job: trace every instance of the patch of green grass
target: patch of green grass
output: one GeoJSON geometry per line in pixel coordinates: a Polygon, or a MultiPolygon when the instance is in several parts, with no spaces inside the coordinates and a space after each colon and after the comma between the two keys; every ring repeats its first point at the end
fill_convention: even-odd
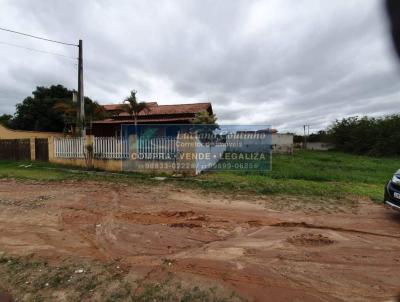
{"type": "Polygon", "coordinates": [[[271,178],[277,179],[284,178],[323,181],[344,181],[364,183],[385,183],[388,179],[400,166],[400,158],[377,158],[347,154],[338,152],[306,151],[301,150],[296,152],[293,156],[281,155],[273,155],[273,168],[270,174],[271,178]]]}
{"type": "Polygon", "coordinates": [[[50,165],[44,163],[15,161],[0,161],[0,177],[3,178],[29,179],[38,180],[63,180],[67,178],[67,175],[64,171],[43,169],[45,167],[49,167],[50,165]]]}
{"type": "Polygon", "coordinates": [[[227,191],[246,191],[258,194],[280,194],[302,196],[311,196],[332,199],[342,199],[348,196],[366,197],[376,201],[382,201],[383,187],[400,166],[400,158],[376,158],[351,155],[338,152],[328,152],[306,151],[301,150],[292,155],[273,155],[272,171],[262,173],[252,172],[233,172],[225,171],[205,173],[200,177],[201,181],[196,185],[205,189],[212,190],[217,189],[227,191]]]}
{"type": "MultiPolygon", "coordinates": [[[[375,201],[382,201],[383,186],[400,166],[400,158],[377,158],[353,155],[336,152],[296,151],[294,155],[273,155],[272,170],[268,172],[251,172],[219,171],[207,172],[197,177],[169,178],[165,181],[180,186],[202,189],[211,192],[238,193],[267,195],[276,194],[294,196],[316,197],[323,199],[344,199],[350,196],[370,198],[375,201]]],[[[37,162],[22,162],[0,161],[0,178],[30,179],[48,181],[57,181],[73,179],[131,183],[141,183],[154,185],[153,175],[137,173],[114,173],[86,172],[79,168],[63,166],[37,162]]]]}
{"type": "Polygon", "coordinates": [[[6,178],[34,180],[41,181],[53,181],[76,180],[91,180],[108,181],[113,182],[134,180],[136,182],[146,182],[153,176],[151,175],[139,173],[114,173],[94,170],[88,171],[79,167],[54,164],[43,162],[17,161],[8,161],[0,160],[0,178],[6,178]]]}

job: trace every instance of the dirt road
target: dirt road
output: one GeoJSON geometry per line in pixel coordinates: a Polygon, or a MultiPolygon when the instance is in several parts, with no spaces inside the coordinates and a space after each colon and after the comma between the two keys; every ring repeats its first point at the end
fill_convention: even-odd
{"type": "Polygon", "coordinates": [[[15,255],[35,255],[56,263],[66,257],[84,258],[100,260],[118,259],[137,273],[138,278],[159,279],[162,274],[160,267],[167,262],[169,270],[184,280],[191,280],[205,284],[217,285],[234,291],[251,301],[384,301],[393,297],[400,292],[400,215],[382,207],[368,202],[360,202],[358,208],[344,212],[327,214],[322,212],[306,213],[300,211],[274,210],[270,205],[280,200],[244,197],[236,198],[187,190],[159,183],[151,187],[89,182],[55,182],[47,183],[6,180],[0,180],[0,250],[15,255]]]}

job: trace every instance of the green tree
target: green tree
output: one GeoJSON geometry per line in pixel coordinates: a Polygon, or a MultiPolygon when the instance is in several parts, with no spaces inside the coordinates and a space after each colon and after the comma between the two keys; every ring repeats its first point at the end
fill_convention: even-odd
{"type": "Polygon", "coordinates": [[[210,114],[208,111],[204,110],[197,113],[196,114],[194,119],[192,122],[193,126],[194,125],[193,129],[198,135],[202,143],[208,143],[214,141],[216,138],[213,133],[214,133],[214,130],[219,129],[219,125],[217,123],[217,118],[214,114],[210,114]]]}
{"type": "Polygon", "coordinates": [[[129,96],[122,102],[127,103],[124,107],[124,111],[128,113],[132,118],[134,121],[135,129],[135,133],[137,133],[137,118],[140,112],[144,111],[145,110],[149,110],[147,103],[138,101],[136,96],[137,92],[136,90],[132,90],[129,96]]]}
{"type": "Polygon", "coordinates": [[[193,124],[202,125],[207,125],[211,126],[215,129],[218,129],[219,127],[217,123],[217,119],[216,115],[212,114],[205,110],[196,113],[194,120],[192,122],[193,124]]]}
{"type": "Polygon", "coordinates": [[[328,130],[328,134],[331,140],[335,145],[337,149],[346,152],[358,154],[378,156],[391,156],[400,155],[400,115],[392,115],[378,118],[368,117],[349,117],[335,122],[328,130]]]}
{"type": "Polygon", "coordinates": [[[12,115],[7,114],[3,114],[1,115],[0,116],[0,124],[4,126],[8,126],[11,119],[12,119],[12,115]]]}
{"type": "MultiPolygon", "coordinates": [[[[324,130],[320,130],[316,133],[313,133],[308,136],[307,138],[307,142],[329,142],[329,137],[326,131],[324,130]]],[[[302,136],[303,140],[304,142],[304,138],[302,136]]]]}
{"type": "MultiPolygon", "coordinates": [[[[64,131],[67,126],[76,123],[76,105],[72,101],[72,97],[73,91],[61,85],[53,85],[49,87],[38,87],[32,92],[32,96],[27,97],[20,103],[16,104],[16,112],[14,116],[9,122],[10,127],[14,129],[24,130],[47,131],[52,131],[59,132],[64,131]]],[[[88,121],[103,118],[104,114],[101,111],[101,106],[89,98],[85,97],[85,108],[87,108],[86,115],[88,121]]]]}
{"type": "Polygon", "coordinates": [[[35,91],[31,92],[34,97],[30,96],[24,99],[23,102],[16,105],[16,113],[10,124],[12,128],[16,129],[25,130],[48,131],[62,131],[64,127],[64,123],[62,114],[54,109],[54,105],[59,101],[64,100],[64,101],[72,99],[72,91],[69,90],[61,85],[55,85],[48,88],[46,87],[37,87],[35,91]]]}

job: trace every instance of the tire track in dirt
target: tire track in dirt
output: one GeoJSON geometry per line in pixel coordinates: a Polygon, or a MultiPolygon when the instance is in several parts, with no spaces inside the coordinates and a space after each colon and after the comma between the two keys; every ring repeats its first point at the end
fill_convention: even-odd
{"type": "Polygon", "coordinates": [[[400,257],[398,253],[400,246],[400,218],[389,216],[384,208],[372,203],[364,204],[357,213],[334,213],[328,214],[295,212],[287,210],[278,211],[247,203],[247,199],[226,203],[226,197],[215,195],[206,198],[198,192],[179,190],[179,201],[169,197],[170,188],[161,186],[147,187],[92,182],[27,184],[20,182],[0,182],[0,188],[8,192],[1,197],[13,198],[15,192],[19,192],[17,198],[27,200],[33,195],[39,196],[50,195],[55,196],[45,206],[26,211],[19,204],[7,203],[1,206],[2,248],[17,254],[24,254],[28,250],[56,262],[64,257],[118,260],[125,264],[144,282],[159,281],[160,276],[170,271],[186,281],[203,280],[208,284],[229,288],[255,301],[292,301],[296,299],[304,301],[358,301],[373,300],[382,301],[395,295],[399,283],[400,257]],[[328,243],[331,238],[334,244],[320,244],[321,240],[328,243]],[[294,245],[288,238],[299,239],[294,245]],[[23,241],[24,246],[12,245],[23,241]],[[303,233],[313,234],[304,238],[303,233]]]}
{"type": "Polygon", "coordinates": [[[400,239],[400,235],[394,235],[371,232],[353,229],[349,229],[338,227],[328,226],[324,226],[311,224],[304,222],[281,222],[273,224],[267,226],[273,227],[294,228],[292,227],[305,228],[313,229],[330,230],[340,232],[346,232],[360,234],[376,236],[383,237],[400,239]]]}

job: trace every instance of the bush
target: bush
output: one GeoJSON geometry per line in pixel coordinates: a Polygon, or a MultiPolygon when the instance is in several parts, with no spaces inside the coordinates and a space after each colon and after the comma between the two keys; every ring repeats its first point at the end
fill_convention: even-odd
{"type": "Polygon", "coordinates": [[[340,121],[336,121],[330,128],[328,132],[330,139],[335,145],[338,150],[351,153],[375,156],[394,156],[400,154],[400,115],[392,115],[379,118],[361,117],[363,118],[355,117],[345,118],[340,121]]]}

